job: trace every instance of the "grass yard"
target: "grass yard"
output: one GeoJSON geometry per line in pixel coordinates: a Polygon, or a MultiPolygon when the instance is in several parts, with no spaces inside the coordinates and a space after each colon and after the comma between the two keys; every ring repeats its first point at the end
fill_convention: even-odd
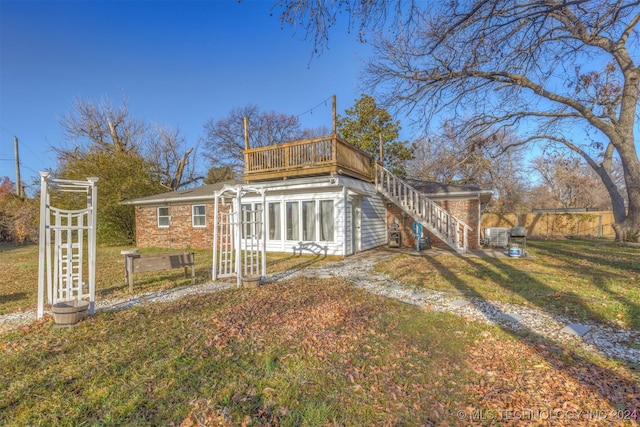
{"type": "MultiPolygon", "coordinates": [[[[54,328],[50,316],[25,328],[0,335],[0,425],[159,425],[206,426],[447,425],[560,425],[636,425],[640,424],[640,373],[637,366],[626,365],[531,336],[525,336],[368,294],[339,279],[312,279],[296,278],[255,289],[235,289],[96,315],[71,328],[54,328]]],[[[411,287],[425,287],[525,304],[638,329],[640,250],[583,241],[540,242],[529,245],[535,260],[460,258],[451,256],[431,258],[401,256],[377,267],[406,281],[411,287]]],[[[37,250],[32,247],[2,247],[0,257],[5,273],[0,280],[0,314],[35,307],[35,283],[27,278],[37,276],[37,250]]],[[[99,296],[128,296],[123,280],[120,248],[100,248],[98,283],[99,296]]],[[[136,279],[136,291],[142,292],[189,283],[177,269],[165,275],[143,275],[136,279]]],[[[321,258],[280,255],[268,259],[271,272],[326,262],[321,258]]],[[[198,279],[208,278],[210,251],[196,253],[198,279]]]]}
{"type": "Polygon", "coordinates": [[[556,240],[552,241],[528,241],[527,249],[535,259],[443,257],[420,259],[408,254],[377,265],[377,270],[396,278],[417,289],[426,288],[455,293],[465,296],[477,296],[490,300],[515,303],[538,308],[578,320],[590,320],[640,330],[640,248],[615,246],[610,242],[582,240],[556,240]]]}
{"type": "Polygon", "coordinates": [[[336,279],[316,280],[296,279],[255,289],[238,289],[92,317],[71,329],[54,329],[49,320],[0,337],[0,425],[136,425],[281,426],[370,425],[495,424],[516,425],[526,416],[538,423],[552,420],[554,425],[600,425],[634,423],[635,410],[640,408],[639,376],[615,364],[582,356],[552,344],[515,337],[499,329],[468,322],[452,315],[431,312],[368,294],[336,279]]]}
{"type": "MultiPolygon", "coordinates": [[[[3,270],[0,276],[0,315],[23,310],[35,310],[37,302],[38,264],[38,245],[13,245],[0,243],[0,264],[3,270]]],[[[128,286],[124,280],[124,256],[119,252],[125,247],[98,247],[96,261],[96,299],[107,298],[122,298],[131,297],[128,286]]],[[[182,269],[174,269],[151,273],[135,273],[134,293],[143,293],[192,284],[190,277],[185,277],[182,269]]],[[[290,269],[299,269],[311,265],[318,265],[340,258],[306,255],[298,256],[283,254],[269,254],[268,273],[290,269]]],[[[188,249],[195,254],[196,283],[207,283],[211,278],[212,250],[188,249]]],[[[181,252],[178,250],[156,249],[142,249],[140,253],[181,252]]]]}

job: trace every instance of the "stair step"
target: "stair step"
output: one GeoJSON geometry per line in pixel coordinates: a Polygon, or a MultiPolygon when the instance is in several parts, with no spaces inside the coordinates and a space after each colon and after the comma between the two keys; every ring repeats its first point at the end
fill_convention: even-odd
{"type": "Polygon", "coordinates": [[[376,173],[376,190],[399,207],[441,240],[458,252],[463,253],[467,251],[468,234],[470,227],[428,198],[403,180],[395,176],[389,171],[376,163],[375,169],[376,173]]]}

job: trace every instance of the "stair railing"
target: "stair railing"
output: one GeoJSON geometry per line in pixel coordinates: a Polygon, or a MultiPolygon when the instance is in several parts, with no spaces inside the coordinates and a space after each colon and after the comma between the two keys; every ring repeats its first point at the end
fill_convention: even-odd
{"type": "Polygon", "coordinates": [[[468,248],[468,235],[472,228],[404,181],[379,164],[375,165],[375,181],[377,190],[417,221],[459,253],[465,253],[468,248]]]}

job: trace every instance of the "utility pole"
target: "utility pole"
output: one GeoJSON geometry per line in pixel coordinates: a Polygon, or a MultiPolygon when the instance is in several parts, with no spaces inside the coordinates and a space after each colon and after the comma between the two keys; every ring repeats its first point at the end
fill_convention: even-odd
{"type": "Polygon", "coordinates": [[[249,125],[247,116],[245,116],[244,119],[244,136],[245,146],[245,150],[247,150],[250,148],[249,145],[249,132],[248,125],[249,125]]]}
{"type": "Polygon", "coordinates": [[[15,156],[16,178],[16,194],[20,197],[22,197],[22,187],[20,175],[19,151],[18,146],[18,139],[15,135],[14,138],[14,150],[15,156]]]}
{"type": "Polygon", "coordinates": [[[333,135],[337,135],[337,110],[336,95],[332,95],[332,133],[333,135]]]}

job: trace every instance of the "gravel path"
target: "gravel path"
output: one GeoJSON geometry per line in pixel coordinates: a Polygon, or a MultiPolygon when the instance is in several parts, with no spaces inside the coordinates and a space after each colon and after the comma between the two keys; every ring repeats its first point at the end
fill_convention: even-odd
{"type": "MultiPolygon", "coordinates": [[[[269,277],[270,282],[277,281],[300,275],[313,278],[343,277],[356,286],[374,294],[396,299],[412,305],[429,307],[436,311],[453,313],[469,319],[503,327],[518,331],[527,331],[560,343],[571,343],[602,355],[629,362],[640,363],[640,332],[589,322],[578,324],[573,323],[568,319],[539,310],[514,304],[489,301],[475,297],[469,298],[454,294],[430,290],[415,291],[395,280],[373,271],[376,263],[397,255],[383,251],[367,251],[358,255],[318,267],[311,267],[301,270],[286,271],[269,277]]],[[[235,286],[235,281],[210,283],[148,293],[129,299],[115,299],[96,301],[96,311],[119,310],[130,308],[142,304],[171,301],[190,295],[212,293],[235,286]]],[[[4,315],[0,315],[0,333],[15,329],[35,321],[35,310],[4,315]]]]}
{"type": "Polygon", "coordinates": [[[633,363],[640,363],[640,331],[632,331],[592,322],[575,323],[564,317],[516,304],[488,301],[478,297],[469,297],[432,290],[422,290],[418,292],[400,282],[373,271],[376,262],[396,255],[382,252],[376,257],[370,258],[359,256],[348,258],[330,265],[316,268],[308,268],[298,273],[306,277],[343,277],[358,287],[366,290],[371,293],[396,299],[411,305],[431,307],[434,311],[454,313],[469,319],[518,331],[525,331],[562,343],[570,343],[605,356],[633,363]]]}

